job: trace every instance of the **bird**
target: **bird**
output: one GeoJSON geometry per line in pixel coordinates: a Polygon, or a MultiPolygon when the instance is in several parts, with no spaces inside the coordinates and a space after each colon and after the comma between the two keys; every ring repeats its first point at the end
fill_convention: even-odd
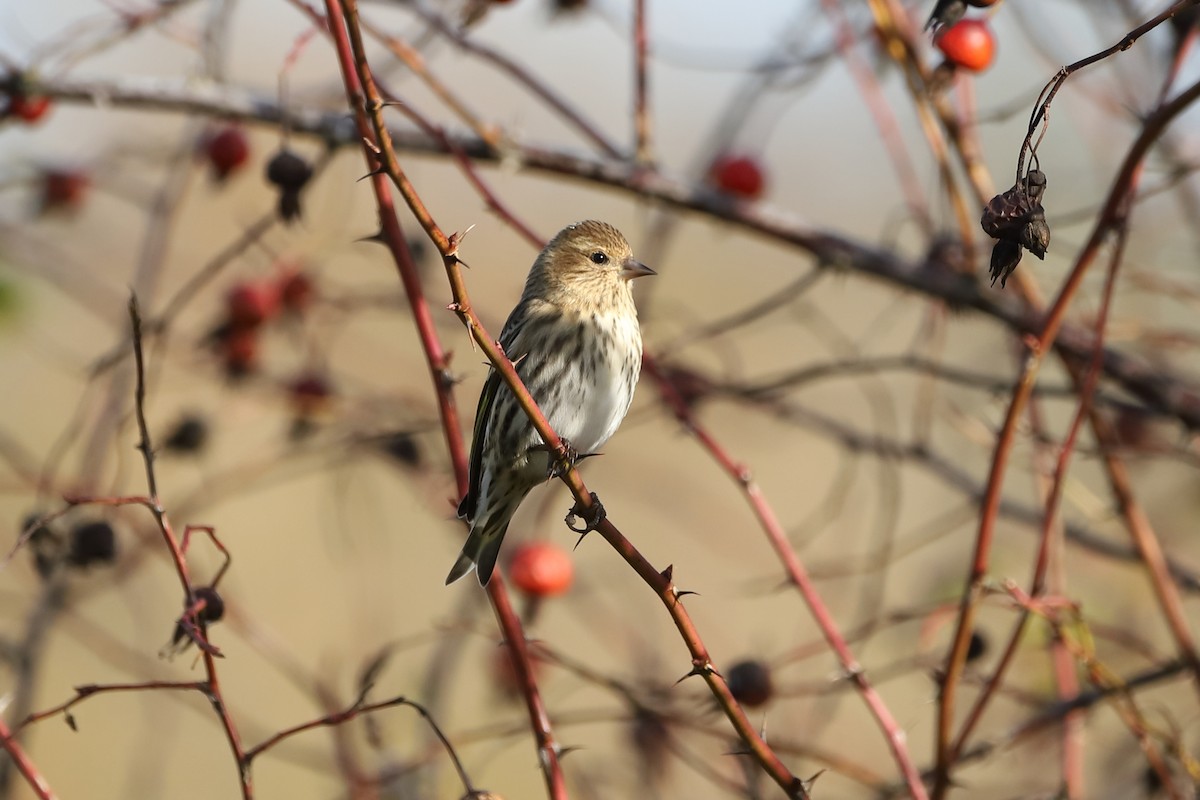
{"type": "MultiPolygon", "coordinates": [[[[502,328],[498,343],[573,459],[594,454],[615,432],[628,412],[640,373],[642,341],[632,290],[632,280],[656,273],[635,258],[627,239],[609,223],[592,220],[566,225],[546,246],[532,264],[520,299],[502,328]]],[[[476,413],[469,464],[468,489],[457,511],[470,525],[469,536],[445,581],[448,586],[475,568],[480,585],[487,586],[494,570],[503,538],[520,503],[534,487],[553,476],[558,464],[498,371],[491,369],[481,392],[476,413]]]]}

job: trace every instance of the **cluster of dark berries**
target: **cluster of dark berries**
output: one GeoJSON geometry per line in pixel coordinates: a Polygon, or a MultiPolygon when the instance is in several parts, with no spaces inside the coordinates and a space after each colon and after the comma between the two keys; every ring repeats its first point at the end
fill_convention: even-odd
{"type": "MultiPolygon", "coordinates": [[[[38,525],[29,533],[28,541],[34,560],[34,566],[40,576],[46,579],[60,564],[77,569],[84,569],[94,566],[114,563],[117,556],[116,535],[112,525],[105,521],[89,520],[75,525],[65,537],[54,523],[38,525]]],[[[35,514],[26,518],[22,525],[22,533],[38,523],[39,516],[35,514]]]]}
{"type": "Polygon", "coordinates": [[[1030,169],[1023,179],[1019,179],[1012,188],[992,198],[985,207],[981,221],[982,228],[988,235],[997,240],[992,253],[990,271],[993,285],[998,278],[1002,287],[1020,262],[1024,248],[1043,260],[1050,242],[1050,232],[1042,203],[1048,180],[1040,169],[1030,169]]]}
{"type": "MultiPolygon", "coordinates": [[[[230,177],[244,168],[249,161],[251,153],[250,141],[241,126],[230,124],[207,132],[199,144],[198,153],[207,162],[214,180],[218,183],[224,183],[230,177]]],[[[285,146],[280,149],[268,162],[265,173],[266,180],[280,190],[278,209],[282,220],[289,223],[301,217],[300,193],[312,177],[313,171],[311,165],[303,158],[285,146]]]]}
{"type": "Polygon", "coordinates": [[[278,188],[280,193],[278,207],[280,218],[288,224],[301,216],[300,193],[312,177],[313,171],[308,162],[294,152],[284,147],[268,162],[266,173],[267,180],[278,188]]]}

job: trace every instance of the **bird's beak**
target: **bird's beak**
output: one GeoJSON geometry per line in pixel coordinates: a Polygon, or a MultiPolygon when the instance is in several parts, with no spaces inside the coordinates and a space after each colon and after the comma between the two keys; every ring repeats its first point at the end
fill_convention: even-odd
{"type": "Polygon", "coordinates": [[[656,275],[656,271],[642,263],[632,258],[624,260],[620,275],[626,281],[645,276],[656,275]]]}

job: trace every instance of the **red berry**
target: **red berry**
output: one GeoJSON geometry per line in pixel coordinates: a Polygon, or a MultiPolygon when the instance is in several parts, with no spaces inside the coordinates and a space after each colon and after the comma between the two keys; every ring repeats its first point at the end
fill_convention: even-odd
{"type": "Polygon", "coordinates": [[[312,303],[316,294],[315,282],[310,274],[295,267],[287,267],[277,281],[276,289],[282,306],[285,310],[296,313],[300,313],[306,310],[312,303]]]}
{"type": "Polygon", "coordinates": [[[737,663],[730,668],[726,674],[727,685],[736,700],[743,705],[750,707],[761,706],[770,700],[774,693],[773,682],[770,667],[763,662],[755,660],[745,660],[737,663]]]}
{"type": "Polygon", "coordinates": [[[246,282],[235,285],[229,292],[226,298],[227,311],[230,322],[239,327],[256,327],[275,316],[279,308],[280,298],[275,287],[270,285],[258,285],[246,282]]]}
{"type": "Polygon", "coordinates": [[[254,328],[234,327],[223,332],[220,342],[220,350],[227,372],[234,377],[243,376],[253,371],[257,365],[259,345],[257,332],[254,328]]]}
{"type": "Polygon", "coordinates": [[[249,158],[249,143],[243,130],[235,126],[227,126],[210,135],[204,143],[204,152],[217,180],[224,180],[232,173],[243,167],[249,158]]]}
{"type": "Polygon", "coordinates": [[[320,411],[328,405],[330,399],[333,395],[333,390],[328,380],[320,374],[309,373],[304,375],[292,382],[289,388],[292,401],[298,414],[302,416],[307,416],[320,411]]]}
{"type": "Polygon", "coordinates": [[[988,68],[994,60],[996,44],[994,35],[985,21],[974,19],[964,19],[944,31],[935,42],[937,46],[945,56],[948,61],[958,67],[975,72],[980,72],[988,68]]]}
{"type": "Polygon", "coordinates": [[[41,212],[58,211],[77,211],[83,204],[90,181],[87,174],[78,170],[64,170],[48,169],[41,175],[41,212]]]}
{"type": "Polygon", "coordinates": [[[714,162],[710,171],[710,178],[717,187],[729,194],[751,200],[759,198],[763,193],[765,186],[765,177],[758,163],[750,157],[742,156],[723,155],[714,162]]]}
{"type": "Polygon", "coordinates": [[[48,97],[40,96],[32,97],[19,93],[10,95],[7,113],[20,119],[27,124],[33,124],[41,120],[52,109],[52,102],[48,97]]]}
{"type": "Polygon", "coordinates": [[[522,592],[535,597],[548,597],[563,594],[569,589],[573,580],[573,563],[568,553],[558,546],[544,542],[535,542],[522,545],[515,549],[510,563],[510,576],[513,582],[522,592]]]}

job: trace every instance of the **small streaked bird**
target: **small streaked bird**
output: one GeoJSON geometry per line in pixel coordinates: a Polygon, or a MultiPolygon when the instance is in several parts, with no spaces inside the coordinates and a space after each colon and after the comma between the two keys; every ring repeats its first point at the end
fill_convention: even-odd
{"type": "MultiPolygon", "coordinates": [[[[643,346],[630,281],[655,272],[636,260],[625,237],[613,226],[596,220],[571,224],[558,233],[538,256],[530,271],[520,300],[507,319],[498,341],[553,429],[579,456],[592,454],[613,435],[628,411],[640,371],[643,346]]],[[[551,475],[554,459],[500,375],[492,369],[481,392],[474,427],[468,490],[459,507],[459,516],[470,522],[470,534],[445,583],[454,582],[475,567],[481,586],[489,582],[510,520],[527,494],[551,475]]]]}

